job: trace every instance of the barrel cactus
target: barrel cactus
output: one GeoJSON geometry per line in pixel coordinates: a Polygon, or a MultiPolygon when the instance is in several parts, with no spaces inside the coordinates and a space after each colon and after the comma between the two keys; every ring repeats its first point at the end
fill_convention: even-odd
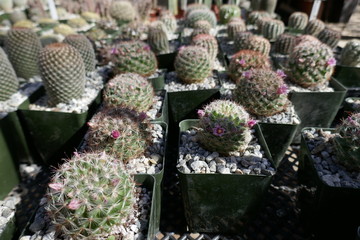
{"type": "Polygon", "coordinates": [[[185,19],[192,11],[197,10],[209,10],[209,9],[206,5],[202,4],[194,3],[193,4],[189,4],[186,9],[185,15],[185,19]]]}
{"type": "Polygon", "coordinates": [[[118,37],[119,40],[123,41],[140,40],[141,34],[142,34],[140,28],[141,28],[139,22],[135,21],[125,24],[123,24],[120,28],[120,34],[118,37]]]}
{"type": "Polygon", "coordinates": [[[14,70],[11,64],[2,48],[0,48],[0,97],[0,101],[5,101],[10,98],[12,94],[13,94],[17,91],[19,87],[19,83],[14,70]]]}
{"type": "Polygon", "coordinates": [[[55,43],[46,46],[40,53],[39,58],[39,66],[41,75],[48,98],[48,104],[51,106],[55,106],[60,103],[68,103],[73,99],[79,99],[84,92],[85,84],[85,67],[80,53],[73,47],[64,43],[55,43]]]}
{"type": "Polygon", "coordinates": [[[228,37],[230,40],[234,40],[235,36],[237,36],[240,32],[244,32],[246,31],[246,27],[245,23],[242,19],[238,18],[233,18],[227,25],[227,31],[228,37]]]}
{"type": "Polygon", "coordinates": [[[318,35],[318,39],[322,42],[328,45],[332,49],[336,47],[341,38],[341,32],[334,30],[330,28],[325,27],[318,35]]]}
{"type": "Polygon", "coordinates": [[[341,64],[346,66],[355,67],[360,67],[360,40],[354,39],[352,39],[346,44],[341,53],[341,64]]]}
{"type": "Polygon", "coordinates": [[[42,28],[53,28],[59,24],[60,23],[56,20],[49,18],[40,18],[38,21],[39,26],[42,28]]]}
{"type": "Polygon", "coordinates": [[[176,56],[174,65],[178,78],[185,83],[189,84],[194,83],[200,83],[204,81],[211,73],[212,69],[212,63],[209,55],[206,49],[198,46],[189,46],[181,49],[176,56]]]}
{"type": "Polygon", "coordinates": [[[290,15],[288,23],[288,26],[291,30],[300,31],[304,30],[308,23],[308,16],[306,13],[300,12],[295,12],[290,15]]]}
{"type": "Polygon", "coordinates": [[[274,20],[273,18],[265,17],[261,17],[257,19],[256,24],[257,29],[256,29],[255,33],[260,34],[258,35],[262,35],[262,31],[263,25],[267,22],[274,20]]]}
{"type": "Polygon", "coordinates": [[[113,1],[111,4],[109,11],[110,12],[110,16],[115,19],[118,23],[120,25],[133,21],[134,21],[137,15],[136,9],[134,7],[129,1],[113,1]]]}
{"type": "Polygon", "coordinates": [[[208,21],[204,20],[198,20],[200,21],[196,21],[193,26],[193,31],[191,35],[191,39],[192,38],[200,34],[210,34],[210,31],[212,27],[210,23],[208,21]]]}
{"type": "Polygon", "coordinates": [[[316,43],[314,42],[321,43],[319,39],[311,35],[299,35],[301,36],[297,36],[295,40],[295,45],[296,45],[306,42],[311,42],[316,43]]]}
{"type": "Polygon", "coordinates": [[[216,39],[212,35],[206,34],[200,34],[198,35],[192,39],[191,45],[202,47],[206,49],[209,55],[211,61],[214,62],[217,56],[218,52],[218,44],[216,39]]]}
{"type": "Polygon", "coordinates": [[[245,49],[257,51],[267,56],[269,55],[271,46],[269,40],[265,38],[260,36],[253,35],[243,41],[243,48],[239,50],[245,49]]]}
{"type": "Polygon", "coordinates": [[[258,19],[261,18],[265,17],[266,18],[271,18],[271,15],[265,11],[252,11],[248,16],[247,20],[247,24],[254,25],[256,24],[258,19]]]}
{"type": "Polygon", "coordinates": [[[82,12],[81,17],[84,19],[88,22],[93,23],[91,22],[96,22],[101,20],[101,18],[99,14],[94,12],[84,11],[86,12],[82,12]]]}
{"type": "Polygon", "coordinates": [[[313,36],[317,36],[325,27],[325,26],[324,22],[318,19],[314,19],[314,20],[309,21],[304,30],[304,34],[312,35],[313,36]]]}
{"type": "Polygon", "coordinates": [[[290,54],[295,46],[296,42],[296,37],[292,35],[288,34],[283,34],[279,36],[279,38],[275,41],[274,48],[274,53],[278,53],[281,54],[286,55],[290,54]]]}
{"type": "Polygon", "coordinates": [[[33,22],[29,20],[21,20],[17,22],[12,26],[15,28],[23,28],[34,29],[36,26],[37,25],[33,22]]]}
{"type": "Polygon", "coordinates": [[[161,20],[164,24],[166,28],[168,33],[174,33],[177,29],[177,22],[175,17],[172,13],[168,11],[169,12],[163,13],[160,17],[160,22],[161,20]]]}
{"type": "Polygon", "coordinates": [[[8,57],[13,66],[17,76],[22,78],[27,79],[39,74],[38,63],[39,53],[41,49],[41,44],[39,39],[35,32],[30,29],[22,28],[14,28],[8,32],[7,37],[5,43],[5,49],[8,55],[8,57]]]}
{"type": "Polygon", "coordinates": [[[234,37],[234,46],[237,51],[245,49],[246,44],[247,45],[248,40],[252,35],[253,37],[253,33],[249,32],[238,32],[234,37]]]}
{"type": "Polygon", "coordinates": [[[220,13],[219,11],[220,19],[220,23],[222,24],[226,24],[233,18],[241,17],[241,11],[239,7],[235,5],[227,4],[220,6],[220,13]]]}
{"type": "Polygon", "coordinates": [[[76,34],[76,32],[73,28],[66,24],[60,24],[58,25],[53,29],[55,33],[60,34],[64,36],[70,35],[72,34],[76,34]]]}
{"type": "Polygon", "coordinates": [[[283,22],[279,20],[272,20],[274,19],[267,21],[262,25],[262,27],[261,31],[263,36],[268,39],[271,40],[277,39],[285,30],[285,26],[283,22]]]}
{"type": "Polygon", "coordinates": [[[88,24],[86,20],[80,17],[76,18],[69,19],[67,23],[70,27],[75,28],[81,28],[87,26],[88,24]]]}
{"type": "Polygon", "coordinates": [[[150,46],[152,50],[155,54],[164,54],[169,53],[170,49],[169,48],[169,41],[167,35],[167,34],[163,29],[158,27],[150,26],[148,32],[148,37],[147,41],[150,46]]]}
{"type": "Polygon", "coordinates": [[[216,18],[215,13],[210,10],[206,10],[200,9],[198,10],[194,10],[190,12],[186,19],[187,26],[193,28],[196,21],[203,20],[207,21],[212,25],[210,26],[215,27],[217,22],[216,18]]]}
{"type": "Polygon", "coordinates": [[[216,152],[225,155],[232,155],[236,152],[243,153],[252,139],[250,129],[255,121],[250,119],[248,114],[244,108],[234,102],[227,100],[216,100],[205,106],[204,110],[199,110],[198,113],[200,119],[197,127],[198,131],[197,138],[199,142],[206,150],[216,152]]]}

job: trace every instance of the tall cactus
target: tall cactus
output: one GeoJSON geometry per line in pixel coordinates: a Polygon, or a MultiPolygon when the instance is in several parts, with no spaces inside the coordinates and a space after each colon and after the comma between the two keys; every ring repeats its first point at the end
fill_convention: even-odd
{"type": "Polygon", "coordinates": [[[288,27],[293,30],[300,31],[304,30],[306,26],[308,23],[308,16],[306,13],[300,12],[295,12],[290,15],[288,23],[288,27]]]}
{"type": "Polygon", "coordinates": [[[341,38],[341,32],[335,30],[330,28],[325,27],[318,35],[318,39],[322,42],[328,45],[332,49],[336,47],[341,38]]]}
{"type": "Polygon", "coordinates": [[[346,44],[341,53],[341,64],[346,66],[355,67],[360,67],[360,40],[354,39],[352,39],[346,44]]]}
{"type": "Polygon", "coordinates": [[[152,50],[155,54],[164,54],[169,52],[170,51],[169,46],[169,41],[166,32],[161,28],[150,26],[149,29],[148,34],[148,38],[147,40],[152,50]]]}
{"type": "Polygon", "coordinates": [[[0,101],[6,101],[13,94],[18,90],[19,84],[19,83],[14,70],[11,64],[2,48],[0,48],[0,101]]]}
{"type": "Polygon", "coordinates": [[[221,6],[219,16],[220,14],[220,23],[223,24],[227,24],[232,18],[236,18],[241,17],[241,11],[239,7],[235,5],[226,4],[221,6]]]}
{"type": "Polygon", "coordinates": [[[324,22],[318,19],[314,19],[314,20],[309,21],[304,30],[304,34],[315,36],[317,36],[325,27],[325,26],[324,22]]]}
{"type": "Polygon", "coordinates": [[[239,34],[238,33],[246,31],[246,27],[245,23],[242,19],[238,18],[233,18],[227,25],[227,30],[228,38],[232,40],[234,40],[235,36],[239,34]]]}
{"type": "Polygon", "coordinates": [[[292,35],[288,34],[283,34],[279,36],[274,45],[274,53],[278,53],[281,54],[286,55],[290,54],[295,46],[296,42],[296,37],[292,35]]]}
{"type": "Polygon", "coordinates": [[[277,39],[285,30],[285,26],[283,22],[279,20],[270,20],[263,23],[261,31],[263,36],[268,39],[271,40],[277,39]]]}
{"type": "Polygon", "coordinates": [[[167,32],[172,33],[174,33],[177,29],[177,22],[175,17],[172,13],[168,11],[163,11],[165,12],[161,14],[160,19],[164,24],[167,30],[167,32]]]}
{"type": "Polygon", "coordinates": [[[128,1],[113,1],[111,4],[109,11],[110,12],[110,16],[115,19],[118,23],[120,25],[130,22],[134,20],[135,20],[137,14],[136,10],[132,4],[128,1]]]}

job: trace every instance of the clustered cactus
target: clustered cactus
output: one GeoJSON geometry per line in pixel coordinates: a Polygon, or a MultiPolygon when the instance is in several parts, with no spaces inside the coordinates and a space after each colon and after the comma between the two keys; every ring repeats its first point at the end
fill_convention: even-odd
{"type": "Polygon", "coordinates": [[[214,62],[217,56],[218,52],[218,44],[216,39],[212,35],[206,34],[199,34],[193,38],[191,43],[192,45],[202,47],[206,49],[209,55],[211,62],[214,62]]]}
{"type": "Polygon", "coordinates": [[[314,20],[309,21],[304,30],[304,34],[312,35],[313,36],[317,36],[325,27],[325,26],[324,22],[318,19],[314,19],[314,20]]]}
{"type": "Polygon", "coordinates": [[[18,90],[19,84],[19,83],[14,70],[5,53],[1,47],[0,50],[0,97],[0,101],[4,101],[10,98],[12,94],[13,94],[18,90]]]}
{"type": "Polygon", "coordinates": [[[300,31],[304,30],[306,26],[308,23],[308,16],[306,13],[300,12],[295,12],[290,15],[288,23],[288,26],[291,30],[300,31]]]}
{"type": "Polygon", "coordinates": [[[341,64],[346,66],[355,67],[360,67],[360,40],[354,39],[352,39],[346,44],[341,53],[341,64]]]}
{"type": "Polygon", "coordinates": [[[115,19],[118,23],[120,25],[131,22],[131,21],[135,20],[137,14],[135,9],[133,5],[128,1],[113,1],[111,5],[109,10],[110,12],[110,16],[115,19]]]}
{"type": "Polygon", "coordinates": [[[148,43],[155,54],[164,54],[169,52],[170,51],[169,46],[169,42],[166,31],[163,30],[163,28],[154,26],[150,26],[149,28],[148,35],[148,43]]]}
{"type": "Polygon", "coordinates": [[[212,25],[210,26],[215,27],[217,22],[216,17],[214,12],[210,10],[198,9],[199,10],[194,10],[189,13],[186,19],[186,20],[188,27],[189,27],[193,28],[195,23],[196,22],[200,20],[205,20],[207,21],[212,25]]]}
{"type": "Polygon", "coordinates": [[[271,40],[277,39],[285,30],[285,26],[283,22],[279,20],[270,19],[272,20],[265,21],[262,25],[261,31],[263,36],[268,39],[271,40]]]}
{"type": "Polygon", "coordinates": [[[318,35],[318,39],[322,42],[328,45],[332,49],[336,47],[341,38],[341,32],[337,31],[327,27],[325,27],[318,35]]]}
{"type": "Polygon", "coordinates": [[[220,19],[220,23],[223,24],[227,24],[232,18],[236,18],[241,17],[241,11],[239,7],[235,5],[227,4],[220,6],[220,13],[219,11],[220,19]]]}
{"type": "Polygon", "coordinates": [[[245,23],[242,19],[238,18],[232,18],[228,24],[227,25],[227,31],[228,37],[230,40],[234,40],[235,36],[237,36],[240,32],[244,32],[246,31],[246,27],[245,23]]]}
{"type": "Polygon", "coordinates": [[[274,52],[277,53],[281,54],[286,55],[290,54],[295,46],[296,42],[296,37],[292,35],[288,34],[283,34],[279,36],[275,42],[274,47],[274,52]]]}

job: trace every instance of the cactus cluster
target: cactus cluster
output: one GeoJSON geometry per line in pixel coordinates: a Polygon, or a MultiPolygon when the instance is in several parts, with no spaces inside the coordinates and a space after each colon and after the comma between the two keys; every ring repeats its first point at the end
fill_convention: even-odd
{"type": "Polygon", "coordinates": [[[227,25],[227,31],[228,37],[230,40],[234,40],[237,35],[241,32],[245,32],[246,30],[246,26],[244,21],[240,18],[234,18],[230,20],[230,21],[227,25]]]}
{"type": "Polygon", "coordinates": [[[271,18],[271,16],[268,12],[264,11],[252,11],[248,16],[247,20],[247,24],[255,25],[257,22],[259,18],[271,18]]]}
{"type": "Polygon", "coordinates": [[[274,53],[278,53],[281,54],[286,55],[290,54],[295,46],[296,42],[296,37],[292,35],[288,34],[283,34],[279,36],[275,42],[274,47],[274,53]]]}
{"type": "MultiPolygon", "coordinates": [[[[241,50],[245,49],[257,51],[261,53],[266,56],[268,56],[269,55],[271,46],[269,40],[263,37],[255,35],[252,35],[247,38],[245,38],[241,46],[242,46],[241,49],[238,48],[238,50],[241,50]]],[[[236,46],[240,45],[238,44],[240,43],[235,43],[236,46]]]]}
{"type": "Polygon", "coordinates": [[[237,51],[245,49],[246,43],[247,45],[248,40],[252,35],[253,37],[253,33],[249,32],[238,32],[234,37],[234,46],[237,51]]]}
{"type": "Polygon", "coordinates": [[[254,123],[254,121],[250,119],[248,114],[244,108],[234,102],[227,100],[215,100],[209,104],[202,110],[198,110],[199,119],[197,139],[202,146],[209,151],[213,151],[225,155],[232,155],[236,152],[243,153],[252,139],[250,129],[254,123]]]}
{"type": "Polygon", "coordinates": [[[325,27],[318,35],[318,39],[322,42],[328,45],[332,49],[336,47],[341,38],[341,32],[337,31],[327,27],[325,27]]]}
{"type": "Polygon", "coordinates": [[[88,25],[87,21],[84,19],[80,17],[76,18],[69,19],[67,23],[70,27],[75,28],[81,28],[88,25]]]}
{"type": "Polygon", "coordinates": [[[220,15],[220,23],[222,24],[226,24],[233,18],[237,18],[241,17],[241,10],[237,5],[225,4],[220,7],[219,17],[220,15]]]}
{"type": "Polygon", "coordinates": [[[300,12],[295,12],[290,15],[288,23],[288,26],[291,30],[300,31],[304,30],[308,23],[308,16],[306,13],[300,12]]]}
{"type": "Polygon", "coordinates": [[[260,116],[271,116],[275,114],[283,111],[287,108],[289,101],[287,97],[288,89],[282,78],[284,76],[282,71],[275,72],[270,69],[251,69],[251,70],[244,72],[238,81],[237,88],[235,89],[234,96],[235,100],[241,105],[249,112],[255,115],[260,116]]]}
{"type": "Polygon", "coordinates": [[[14,70],[11,64],[2,48],[0,48],[0,97],[0,101],[4,101],[10,98],[13,93],[14,93],[18,90],[19,84],[19,83],[14,70]]]}
{"type": "Polygon", "coordinates": [[[277,39],[280,35],[284,33],[285,29],[285,27],[284,23],[280,20],[277,20],[271,19],[266,21],[262,24],[262,26],[261,31],[263,36],[268,39],[271,40],[277,39]]]}
{"type": "Polygon", "coordinates": [[[113,1],[111,4],[109,11],[110,12],[110,16],[115,19],[118,23],[120,25],[125,24],[123,23],[128,23],[135,20],[137,14],[136,10],[132,4],[128,1],[113,1]]]}
{"type": "Polygon", "coordinates": [[[175,59],[174,65],[178,78],[183,82],[189,84],[194,83],[198,83],[202,82],[211,74],[212,68],[212,63],[209,55],[206,49],[198,46],[189,46],[187,47],[183,47],[178,53],[175,59]]]}
{"type": "Polygon", "coordinates": [[[352,39],[346,44],[341,53],[341,64],[346,66],[355,67],[360,67],[360,40],[354,39],[352,39]]]}
{"type": "Polygon", "coordinates": [[[193,31],[191,35],[191,38],[193,38],[198,35],[201,34],[210,34],[210,31],[212,27],[210,23],[208,21],[204,20],[198,20],[200,21],[196,21],[193,26],[193,31]]]}
{"type": "Polygon", "coordinates": [[[314,20],[309,21],[304,30],[304,34],[312,35],[313,36],[317,36],[325,27],[325,26],[324,22],[318,19],[314,19],[314,20]]]}
{"type": "Polygon", "coordinates": [[[47,191],[48,201],[46,209],[55,227],[59,234],[63,234],[72,239],[101,239],[105,236],[108,236],[118,228],[123,226],[127,221],[130,215],[135,214],[135,204],[136,200],[135,187],[135,183],[132,178],[121,163],[103,153],[88,153],[80,154],[76,153],[72,158],[57,169],[47,191]]]}
{"type": "Polygon", "coordinates": [[[148,37],[147,41],[152,51],[156,54],[164,54],[169,53],[170,49],[169,48],[169,42],[166,31],[164,31],[165,25],[164,28],[155,26],[150,26],[148,30],[148,37]]]}
{"type": "Polygon", "coordinates": [[[218,52],[218,44],[216,39],[212,35],[206,34],[199,34],[192,39],[191,45],[202,47],[206,49],[209,55],[211,62],[214,62],[217,56],[218,52]]]}
{"type": "Polygon", "coordinates": [[[189,13],[186,19],[187,26],[191,28],[193,28],[195,23],[196,22],[200,20],[204,20],[209,22],[213,28],[214,27],[215,27],[217,22],[216,17],[214,12],[210,10],[198,9],[200,10],[194,10],[189,13]]]}

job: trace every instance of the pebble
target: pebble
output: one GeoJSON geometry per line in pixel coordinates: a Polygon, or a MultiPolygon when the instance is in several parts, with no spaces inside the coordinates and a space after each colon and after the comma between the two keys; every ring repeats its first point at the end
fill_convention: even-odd
{"type": "Polygon", "coordinates": [[[189,91],[200,90],[209,89],[220,88],[220,84],[218,79],[216,78],[216,74],[205,79],[203,83],[184,84],[177,78],[177,74],[173,71],[166,74],[165,85],[165,89],[169,92],[189,91]]]}
{"type": "Polygon", "coordinates": [[[345,99],[345,103],[346,102],[351,105],[351,108],[355,110],[353,111],[358,111],[356,112],[360,111],[360,98],[358,97],[349,97],[345,99]]]}

